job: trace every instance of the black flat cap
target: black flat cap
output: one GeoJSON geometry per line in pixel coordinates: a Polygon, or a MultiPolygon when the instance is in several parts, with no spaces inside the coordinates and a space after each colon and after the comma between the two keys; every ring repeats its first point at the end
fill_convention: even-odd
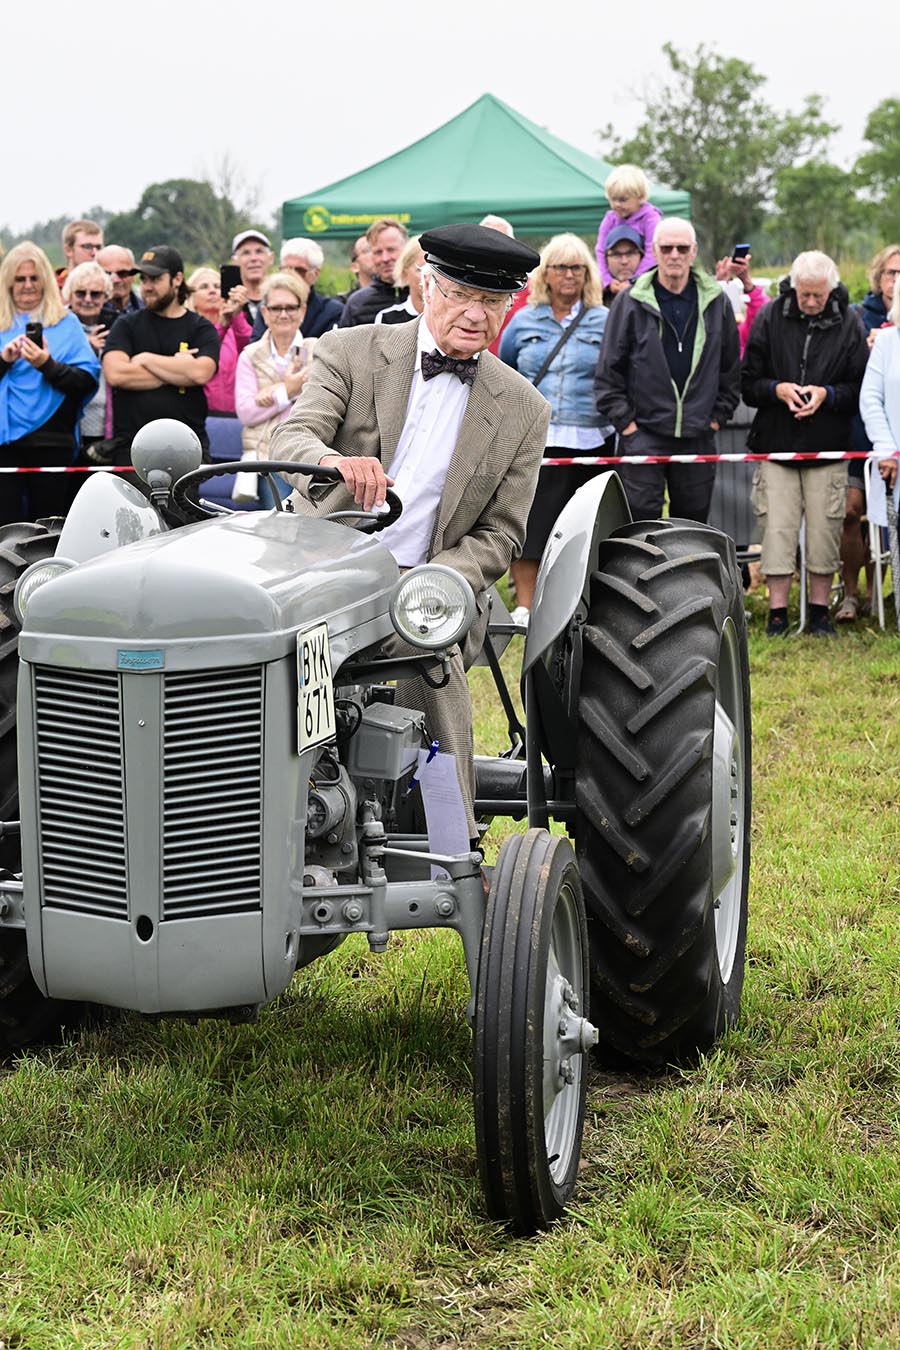
{"type": "Polygon", "coordinates": [[[527,282],[527,274],[540,264],[540,255],[528,246],[493,229],[474,224],[455,224],[428,230],[421,235],[419,241],[427,262],[443,275],[456,282],[479,290],[509,293],[523,289],[527,282]]]}

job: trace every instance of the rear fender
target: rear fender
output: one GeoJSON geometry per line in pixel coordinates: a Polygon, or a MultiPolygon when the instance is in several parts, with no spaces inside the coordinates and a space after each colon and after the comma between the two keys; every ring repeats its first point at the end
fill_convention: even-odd
{"type": "Polygon", "coordinates": [[[522,699],[529,712],[527,739],[555,768],[562,769],[573,766],[576,734],[571,703],[580,665],[580,628],[588,613],[591,574],[597,569],[601,542],[632,519],[623,487],[616,472],[602,472],[575,492],[558,517],[540,563],[525,646],[522,680],[522,699]]]}

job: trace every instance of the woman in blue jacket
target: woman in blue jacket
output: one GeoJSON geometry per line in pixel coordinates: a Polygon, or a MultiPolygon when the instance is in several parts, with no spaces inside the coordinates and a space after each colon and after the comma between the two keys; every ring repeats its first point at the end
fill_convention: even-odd
{"type": "MultiPolygon", "coordinates": [[[[0,264],[0,464],[3,468],[66,466],[75,462],[78,448],[78,425],[85,405],[97,390],[100,371],[99,359],[84,332],[79,318],[65,308],[50,262],[42,250],[29,240],[13,247],[0,264]]],[[[82,475],[26,474],[6,481],[0,499],[0,523],[66,514],[82,475]]]]}
{"type": "MultiPolygon", "coordinates": [[[[602,304],[602,284],[592,252],[579,237],[567,233],[554,236],[542,250],[540,264],[531,277],[529,303],[513,315],[502,336],[499,357],[536,385],[552,407],[545,453],[547,457],[600,454],[613,429],[603,424],[594,402],[593,383],[608,311],[602,304]]],[[[527,626],[540,559],[558,514],[574,492],[599,470],[574,466],[542,467],[530,513],[522,556],[510,566],[518,604],[512,616],[516,622],[527,626]]]]}

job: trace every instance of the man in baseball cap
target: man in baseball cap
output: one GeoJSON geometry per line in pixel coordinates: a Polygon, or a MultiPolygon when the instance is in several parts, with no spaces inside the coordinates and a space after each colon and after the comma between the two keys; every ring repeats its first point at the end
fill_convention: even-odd
{"type": "Polygon", "coordinates": [[[620,225],[610,231],[606,240],[605,260],[613,281],[604,290],[604,304],[609,306],[617,294],[630,288],[638,267],[643,256],[644,241],[639,232],[627,225],[620,225]]]}
{"type": "MultiPolygon", "coordinates": [[[[453,653],[449,685],[437,692],[419,675],[399,683],[397,701],[424,710],[430,734],[438,739],[441,752],[454,754],[470,838],[476,840],[472,719],[465,670],[481,649],[487,618],[487,589],[506,571],[521,547],[549,423],[549,405],[535,387],[488,351],[512,300],[540,259],[538,253],[488,227],[465,223],[432,229],[422,234],[424,312],[416,321],[393,325],[361,325],[327,332],[317,341],[309,380],[292,413],[272,436],[272,457],[335,466],[344,483],[308,488],[308,478],[296,478],[295,509],[307,513],[381,505],[391,484],[403,503],[403,515],[379,535],[402,569],[432,560],[457,568],[473,586],[480,615],[465,642],[465,653],[453,653]]],[[[393,646],[385,655],[409,655],[393,646]]]]}
{"type": "Polygon", "coordinates": [[[172,246],[160,245],[144,251],[133,269],[139,277],[144,309],[126,312],[113,324],[103,354],[103,373],[113,392],[113,430],[116,464],[130,464],[131,439],[144,424],[159,417],[183,421],[196,432],[204,449],[209,445],[206,430],[207,402],[203,386],[214,376],[218,365],[219,339],[213,324],[184,306],[188,292],[181,253],[172,246]]]}
{"type": "Polygon", "coordinates": [[[232,261],[240,267],[241,284],[231,289],[226,299],[239,305],[240,309],[233,321],[234,332],[239,351],[249,342],[252,330],[258,316],[265,278],[274,261],[274,254],[267,236],[259,230],[248,229],[235,234],[232,243],[232,261]]]}
{"type": "Polygon", "coordinates": [[[132,275],[138,275],[157,278],[166,273],[173,277],[180,273],[183,278],[184,270],[183,260],[179,252],[171,246],[161,245],[145,251],[131,270],[132,275]]]}

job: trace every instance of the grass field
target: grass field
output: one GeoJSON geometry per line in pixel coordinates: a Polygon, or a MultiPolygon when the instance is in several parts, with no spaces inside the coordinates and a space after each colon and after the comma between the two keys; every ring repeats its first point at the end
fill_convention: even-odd
{"type": "MultiPolygon", "coordinates": [[[[308,969],[256,1025],[150,1023],[128,1016],[61,1049],[29,1056],[0,1078],[0,1350],[330,1347],[731,1347],[896,1346],[900,1341],[900,734],[900,638],[865,627],[830,640],[765,641],[758,597],[751,626],[755,772],[754,849],[747,976],[741,1022],[710,1056],[691,1068],[656,1076],[592,1073],[581,1185],[567,1219],[539,1240],[513,1241],[484,1220],[475,1167],[464,968],[458,942],[448,935],[407,934],[379,958],[354,941],[308,969]]],[[[503,734],[477,671],[483,739],[498,748],[503,734]]]]}

